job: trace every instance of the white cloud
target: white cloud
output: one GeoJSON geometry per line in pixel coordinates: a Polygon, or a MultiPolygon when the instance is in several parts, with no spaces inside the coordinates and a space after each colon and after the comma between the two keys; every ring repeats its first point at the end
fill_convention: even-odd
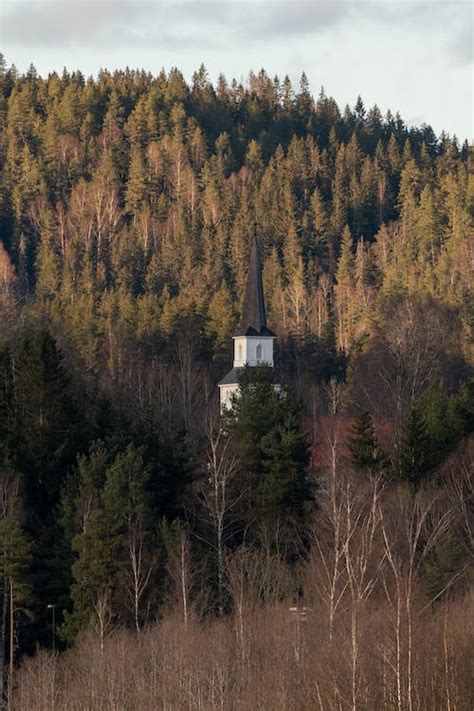
{"type": "Polygon", "coordinates": [[[8,62],[16,62],[23,71],[32,61],[42,74],[65,66],[93,74],[101,67],[112,69],[129,66],[157,72],[163,67],[178,66],[188,78],[203,61],[214,78],[222,71],[229,78],[246,76],[249,69],[265,68],[270,76],[287,74],[294,80],[305,70],[316,94],[321,84],[343,105],[347,101],[353,103],[360,92],[368,106],[376,102],[383,108],[400,109],[405,116],[421,116],[439,132],[443,128],[462,137],[472,133],[472,5],[468,2],[429,0],[323,1],[315,0],[10,0],[0,0],[0,45],[8,62]]]}
{"type": "Polygon", "coordinates": [[[369,19],[386,26],[415,25],[420,34],[443,20],[448,29],[460,15],[453,11],[453,5],[469,11],[470,3],[460,3],[386,1],[294,0],[120,0],[4,0],[0,5],[2,24],[2,41],[10,46],[49,47],[74,46],[85,47],[152,45],[158,42],[166,46],[186,45],[190,42],[197,46],[207,46],[209,41],[219,44],[237,37],[241,41],[266,43],[279,38],[287,40],[311,34],[317,35],[329,29],[349,23],[359,24],[369,19]]]}

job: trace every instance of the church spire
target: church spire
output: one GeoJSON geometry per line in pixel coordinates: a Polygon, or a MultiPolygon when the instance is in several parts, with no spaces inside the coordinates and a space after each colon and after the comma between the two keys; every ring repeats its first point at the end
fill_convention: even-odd
{"type": "Polygon", "coordinates": [[[258,245],[256,235],[254,235],[251,250],[249,267],[240,329],[237,335],[241,336],[248,335],[274,336],[267,326],[265,304],[262,276],[262,271],[258,245]]]}
{"type": "Polygon", "coordinates": [[[239,392],[239,373],[246,367],[252,367],[265,365],[270,367],[274,366],[273,351],[275,336],[267,327],[261,265],[256,235],[254,235],[251,250],[246,289],[244,299],[241,326],[239,331],[233,338],[234,350],[233,368],[219,383],[221,413],[233,406],[233,399],[239,392]]]}

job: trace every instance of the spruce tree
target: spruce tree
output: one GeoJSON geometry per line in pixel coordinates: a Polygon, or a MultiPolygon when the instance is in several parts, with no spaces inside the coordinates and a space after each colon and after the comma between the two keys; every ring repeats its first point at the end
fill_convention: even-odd
{"type": "Polygon", "coordinates": [[[276,535],[277,529],[283,535],[304,527],[307,514],[311,506],[310,486],[308,477],[309,449],[306,437],[301,427],[298,405],[289,392],[276,390],[273,383],[274,373],[272,368],[263,366],[244,369],[240,377],[240,395],[235,398],[234,406],[226,421],[225,426],[235,446],[241,474],[236,484],[245,495],[240,506],[240,512],[243,529],[247,527],[249,536],[256,536],[258,530],[266,529],[270,536],[276,535]]]}
{"type": "Polygon", "coordinates": [[[17,645],[18,637],[16,623],[19,614],[27,609],[26,602],[31,602],[30,597],[31,591],[28,577],[30,558],[30,549],[21,519],[22,513],[21,508],[20,479],[19,474],[15,470],[10,458],[0,453],[0,611],[0,699],[2,699],[6,684],[8,660],[13,658],[17,645]]]}
{"type": "Polygon", "coordinates": [[[363,474],[378,474],[384,465],[384,458],[378,443],[372,418],[368,411],[364,411],[355,419],[348,445],[352,464],[356,472],[363,474]]]}
{"type": "Polygon", "coordinates": [[[311,219],[314,237],[314,252],[319,258],[323,257],[326,263],[328,246],[330,239],[330,226],[327,212],[327,208],[320,192],[317,187],[311,198],[311,219]]]}
{"type": "Polygon", "coordinates": [[[154,565],[153,510],[150,482],[151,468],[143,461],[143,451],[131,444],[111,462],[108,451],[100,444],[94,446],[88,458],[80,458],[78,465],[78,475],[82,479],[71,509],[70,497],[63,502],[64,522],[66,533],[73,526],[77,530],[70,543],[76,559],[72,566],[73,582],[71,592],[73,611],[66,614],[63,635],[65,639],[72,640],[80,630],[91,624],[96,627],[101,624],[101,609],[105,604],[107,620],[133,621],[138,631],[144,618],[143,602],[144,596],[149,597],[151,576],[154,565]]]}
{"type": "Polygon", "coordinates": [[[57,502],[64,475],[71,464],[81,439],[81,414],[72,388],[70,379],[65,370],[56,342],[47,330],[41,330],[34,336],[24,340],[17,355],[15,388],[16,408],[16,432],[18,439],[18,462],[25,476],[29,506],[40,516],[46,515],[57,502]]]}
{"type": "Polygon", "coordinates": [[[410,482],[413,486],[417,487],[423,483],[433,468],[433,459],[431,443],[429,438],[425,421],[418,405],[414,404],[409,411],[405,419],[399,443],[396,449],[396,459],[398,474],[400,478],[410,482]]]}
{"type": "Polygon", "coordinates": [[[219,358],[229,357],[230,347],[230,340],[233,329],[236,327],[236,316],[229,290],[224,282],[212,298],[208,307],[208,313],[207,330],[213,339],[213,349],[214,357],[219,358]]]}
{"type": "Polygon", "coordinates": [[[12,445],[13,439],[15,436],[15,409],[14,386],[14,367],[11,352],[7,347],[0,350],[0,454],[12,445]]]}
{"type": "Polygon", "coordinates": [[[335,294],[335,306],[337,318],[337,336],[339,348],[345,352],[348,353],[352,344],[355,318],[354,290],[355,284],[354,261],[353,247],[351,233],[349,228],[346,224],[342,236],[342,241],[340,254],[337,266],[335,294]]]}
{"type": "Polygon", "coordinates": [[[57,251],[55,247],[55,225],[51,210],[45,209],[42,216],[41,237],[36,258],[36,269],[37,275],[36,288],[36,292],[40,297],[51,300],[58,294],[60,267],[57,251]]]}
{"type": "Polygon", "coordinates": [[[142,204],[146,201],[147,195],[147,179],[145,165],[141,150],[136,147],[132,153],[130,162],[129,173],[125,198],[125,206],[127,211],[132,214],[135,220],[142,204]]]}

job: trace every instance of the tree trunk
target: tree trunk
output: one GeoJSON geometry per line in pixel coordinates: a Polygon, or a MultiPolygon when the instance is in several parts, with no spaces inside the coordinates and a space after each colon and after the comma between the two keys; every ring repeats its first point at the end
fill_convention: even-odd
{"type": "Polygon", "coordinates": [[[9,579],[9,663],[8,686],[8,706],[10,709],[12,702],[13,679],[14,659],[14,610],[13,587],[13,581],[11,577],[9,579]]]}
{"type": "Polygon", "coordinates": [[[7,677],[6,670],[7,658],[6,660],[7,638],[8,601],[8,582],[6,577],[4,577],[3,584],[3,592],[2,611],[1,628],[0,651],[0,702],[3,705],[5,691],[6,677],[7,677]]]}
{"type": "Polygon", "coordinates": [[[186,553],[184,537],[182,537],[181,542],[181,552],[180,550],[181,558],[181,572],[180,570],[181,578],[181,588],[183,611],[183,616],[184,626],[187,631],[188,623],[188,603],[187,590],[186,559],[186,553]]]}

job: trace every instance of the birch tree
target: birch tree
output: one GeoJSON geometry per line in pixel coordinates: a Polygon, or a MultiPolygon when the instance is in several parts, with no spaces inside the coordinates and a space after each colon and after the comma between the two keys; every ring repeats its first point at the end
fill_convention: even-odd
{"type": "Polygon", "coordinates": [[[221,617],[224,613],[224,603],[225,547],[227,542],[231,539],[236,523],[236,508],[239,502],[245,494],[245,490],[236,490],[234,485],[239,469],[239,463],[231,439],[218,424],[211,422],[208,428],[208,439],[206,467],[206,474],[199,493],[200,510],[198,514],[211,529],[210,537],[206,539],[215,553],[216,559],[217,578],[218,612],[221,617]]]}

